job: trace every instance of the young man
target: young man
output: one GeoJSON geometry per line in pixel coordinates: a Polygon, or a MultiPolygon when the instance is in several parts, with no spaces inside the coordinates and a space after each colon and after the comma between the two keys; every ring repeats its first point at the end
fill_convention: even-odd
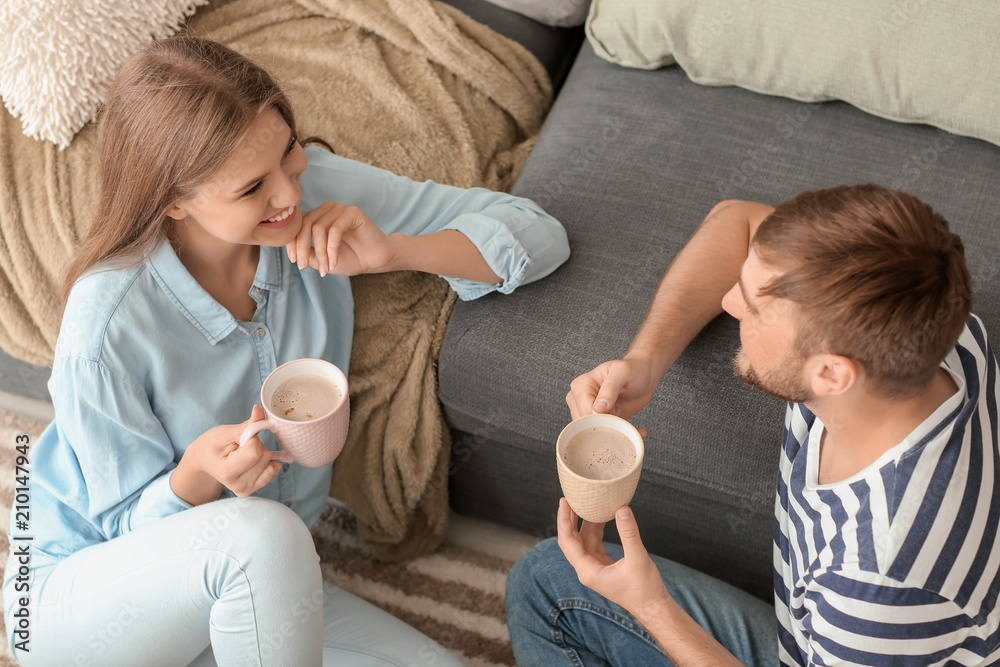
{"type": "Polygon", "coordinates": [[[949,231],[945,220],[913,196],[871,185],[807,192],[775,208],[748,202],[723,202],[715,207],[664,276],[644,322],[624,358],[602,364],[573,381],[567,399],[573,418],[595,411],[631,416],[647,404],[660,380],[697,332],[724,309],[740,321],[741,348],[734,362],[737,375],[753,386],[788,402],[775,514],[775,608],[706,575],[646,554],[629,508],[622,507],[615,517],[623,549],[601,543],[603,526],[579,522],[563,499],[560,504],[558,544],[544,541],[516,565],[508,580],[508,622],[516,657],[523,665],[775,665],[977,665],[1000,661],[1000,549],[997,532],[1000,508],[996,363],[979,319],[971,315],[971,284],[960,239],[949,231]]]}

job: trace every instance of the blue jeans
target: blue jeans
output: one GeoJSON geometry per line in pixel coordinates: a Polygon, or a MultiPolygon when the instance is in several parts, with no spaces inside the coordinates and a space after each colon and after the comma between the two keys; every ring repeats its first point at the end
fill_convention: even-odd
{"type": "MultiPolygon", "coordinates": [[[[322,580],[319,559],[310,533],[298,515],[280,503],[255,497],[219,500],[195,507],[148,524],[112,540],[84,548],[53,564],[35,568],[30,600],[30,652],[14,651],[22,667],[74,665],[196,667],[312,667],[461,666],[461,662],[432,640],[378,608],[322,580]]],[[[12,636],[13,578],[17,563],[10,560],[4,590],[8,639],[12,636]]]]}
{"type": "MultiPolygon", "coordinates": [[[[619,665],[623,667],[672,664],[643,627],[624,609],[582,585],[572,567],[566,560],[555,538],[540,543],[517,563],[508,576],[506,593],[508,626],[515,655],[519,664],[528,667],[619,665]]],[[[671,561],[652,556],[671,595],[706,630],[746,665],[771,667],[778,664],[777,624],[773,606],[724,582],[671,561]]],[[[605,543],[606,552],[614,559],[622,558],[621,546],[605,543]]]]}

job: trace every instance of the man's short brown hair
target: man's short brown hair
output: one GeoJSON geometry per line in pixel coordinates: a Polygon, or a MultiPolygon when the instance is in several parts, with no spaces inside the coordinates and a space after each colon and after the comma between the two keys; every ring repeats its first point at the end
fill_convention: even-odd
{"type": "Polygon", "coordinates": [[[914,395],[931,383],[941,361],[952,350],[968,319],[972,306],[971,278],[965,263],[962,240],[949,230],[946,220],[917,198],[901,191],[868,184],[805,192],[779,206],[758,228],[752,243],[763,263],[784,272],[761,289],[760,294],[786,299],[798,304],[801,315],[796,345],[802,355],[825,352],[848,357],[862,365],[872,391],[887,397],[902,398],[914,395]]]}

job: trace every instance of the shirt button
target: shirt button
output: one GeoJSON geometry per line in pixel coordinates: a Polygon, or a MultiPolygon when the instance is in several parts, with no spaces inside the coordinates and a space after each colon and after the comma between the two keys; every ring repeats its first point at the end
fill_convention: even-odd
{"type": "Polygon", "coordinates": [[[257,288],[257,294],[261,296],[263,296],[265,292],[266,291],[262,288],[257,288]]]}
{"type": "Polygon", "coordinates": [[[282,467],[282,471],[286,471],[290,468],[290,464],[288,463],[283,463],[281,469],[282,467]]]}
{"type": "Polygon", "coordinates": [[[262,338],[266,336],[266,330],[262,328],[258,328],[256,333],[259,338],[262,338]]]}

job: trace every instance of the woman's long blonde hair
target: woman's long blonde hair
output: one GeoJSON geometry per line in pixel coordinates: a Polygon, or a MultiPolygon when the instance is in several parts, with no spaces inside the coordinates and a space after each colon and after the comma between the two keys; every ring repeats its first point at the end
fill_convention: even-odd
{"type": "Polygon", "coordinates": [[[96,175],[99,191],[96,215],[66,270],[63,289],[63,304],[77,279],[95,264],[108,261],[123,267],[139,263],[166,238],[167,212],[174,204],[192,198],[198,187],[209,181],[235,152],[261,112],[269,108],[277,109],[296,136],[295,118],[286,96],[266,71],[237,52],[217,42],[191,36],[178,36],[156,42],[127,60],[118,71],[100,115],[96,155],[96,175]]]}

